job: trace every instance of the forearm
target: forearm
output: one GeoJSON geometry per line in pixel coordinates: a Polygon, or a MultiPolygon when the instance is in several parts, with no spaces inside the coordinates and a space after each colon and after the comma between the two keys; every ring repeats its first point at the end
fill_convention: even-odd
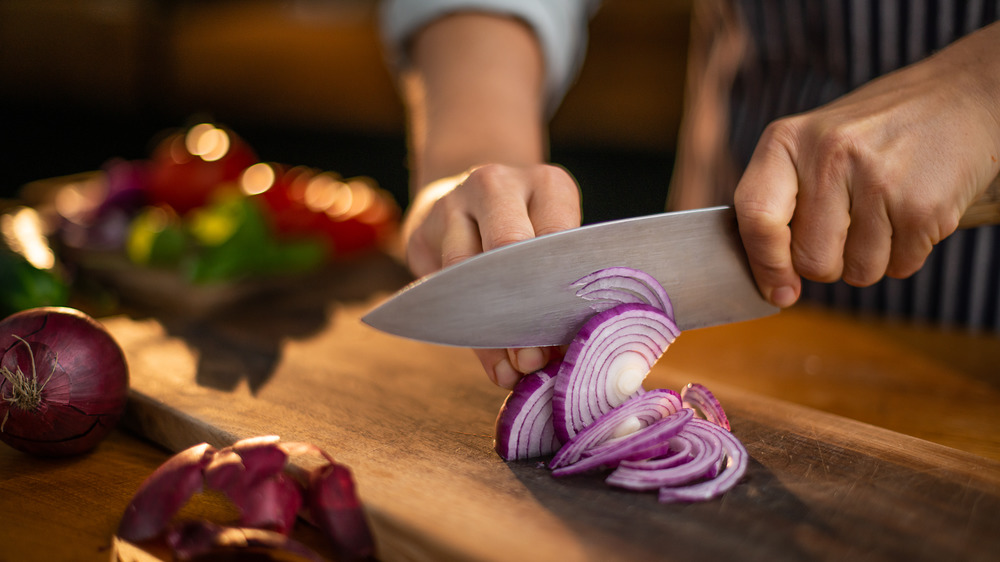
{"type": "Polygon", "coordinates": [[[543,87],[544,65],[537,41],[529,28],[517,20],[497,16],[469,13],[449,16],[429,25],[414,38],[411,54],[413,65],[403,76],[403,93],[409,116],[409,134],[412,188],[418,189],[432,181],[459,173],[473,166],[492,162],[513,165],[539,164],[546,158],[543,87]]]}

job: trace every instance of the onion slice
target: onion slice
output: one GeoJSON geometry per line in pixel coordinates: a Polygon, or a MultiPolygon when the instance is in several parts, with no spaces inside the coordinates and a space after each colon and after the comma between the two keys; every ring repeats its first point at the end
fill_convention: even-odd
{"type": "Polygon", "coordinates": [[[695,423],[685,428],[684,432],[676,437],[691,442],[696,452],[682,463],[673,463],[673,466],[664,466],[660,459],[652,459],[622,463],[607,477],[606,482],[611,485],[633,490],[652,490],[664,487],[683,485],[713,474],[717,463],[722,459],[724,453],[722,443],[719,437],[715,435],[691,430],[698,425],[695,423]]]}
{"type": "Polygon", "coordinates": [[[554,469],[575,463],[581,459],[588,450],[592,450],[611,439],[631,434],[681,410],[679,395],[674,391],[667,389],[654,389],[637,396],[604,415],[576,435],[563,446],[552,459],[549,466],[554,469]]]}
{"type": "Polygon", "coordinates": [[[643,392],[642,383],[651,368],[681,332],[665,312],[648,304],[626,303],[597,314],[587,321],[571,343],[560,366],[555,385],[552,403],[556,436],[563,442],[568,441],[584,428],[631,397],[643,392]]]}
{"type": "Polygon", "coordinates": [[[634,460],[662,454],[668,445],[668,439],[680,432],[688,421],[692,419],[693,413],[688,409],[682,409],[663,418],[631,434],[610,441],[584,458],[568,466],[563,466],[553,470],[553,476],[564,476],[577,474],[597,468],[614,467],[624,460],[634,460]]]}
{"type": "Polygon", "coordinates": [[[552,399],[559,362],[555,361],[540,370],[522,377],[505,400],[499,411],[495,425],[494,449],[505,460],[519,460],[543,456],[556,451],[561,445],[555,434],[553,420],[552,399]]]}
{"type": "Polygon", "coordinates": [[[731,430],[730,424],[723,408],[718,400],[710,390],[703,385],[698,383],[690,383],[681,390],[680,394],[684,407],[693,409],[697,416],[715,424],[729,431],[731,430]]]}
{"type": "Polygon", "coordinates": [[[637,269],[625,267],[610,267],[589,274],[575,281],[571,286],[580,287],[575,295],[591,302],[591,306],[595,311],[600,312],[624,303],[639,303],[651,305],[663,311],[673,320],[673,306],[668,294],[659,282],[649,274],[637,269]]]}
{"type": "Polygon", "coordinates": [[[705,501],[721,495],[736,485],[746,472],[749,456],[742,442],[729,432],[710,422],[705,421],[695,418],[690,423],[690,431],[712,433],[720,439],[726,456],[725,466],[719,474],[707,480],[700,482],[678,487],[662,487],[659,491],[659,501],[663,503],[705,501]]]}

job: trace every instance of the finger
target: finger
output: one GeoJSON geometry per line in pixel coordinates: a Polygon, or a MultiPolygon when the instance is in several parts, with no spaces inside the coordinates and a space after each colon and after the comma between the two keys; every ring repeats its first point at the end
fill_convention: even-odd
{"type": "Polygon", "coordinates": [[[798,298],[801,282],[793,266],[791,251],[791,231],[789,225],[795,209],[798,181],[794,165],[788,152],[780,145],[761,143],[757,148],[737,187],[734,198],[740,234],[747,253],[752,272],[759,288],[766,300],[779,307],[791,306],[798,298]]]}
{"type": "Polygon", "coordinates": [[[445,268],[465,260],[483,251],[483,247],[478,226],[474,220],[463,212],[454,211],[447,220],[441,241],[441,267],[445,268]]]}
{"type": "Polygon", "coordinates": [[[527,374],[541,369],[548,363],[550,356],[550,349],[546,347],[528,347],[530,348],[508,349],[508,356],[514,369],[521,373],[527,374]]]}
{"type": "Polygon", "coordinates": [[[515,383],[521,378],[522,374],[515,369],[508,356],[507,350],[503,349],[473,349],[474,353],[480,361],[487,376],[493,383],[503,388],[512,389],[515,383]]]}
{"type": "Polygon", "coordinates": [[[883,277],[889,264],[892,245],[893,231],[885,205],[880,199],[872,201],[855,201],[852,206],[850,223],[844,247],[842,280],[851,285],[863,287],[873,284],[883,277]]]}
{"type": "Polygon", "coordinates": [[[471,173],[466,181],[471,189],[482,195],[471,201],[471,212],[478,225],[483,251],[489,250],[531,238],[535,235],[527,209],[527,195],[533,187],[529,183],[528,177],[510,168],[490,165],[478,168],[471,173]]]}
{"type": "Polygon", "coordinates": [[[886,269],[886,274],[891,277],[898,278],[906,278],[917,272],[923,265],[932,250],[935,243],[939,241],[925,234],[921,231],[909,229],[905,225],[901,225],[895,229],[891,244],[891,253],[886,269]]]}
{"type": "Polygon", "coordinates": [[[844,268],[845,245],[851,221],[851,196],[849,181],[850,161],[847,154],[835,146],[826,151],[812,150],[808,162],[799,161],[799,194],[796,202],[795,217],[791,223],[793,264],[798,274],[813,281],[832,282],[841,278],[844,268]]]}
{"type": "Polygon", "coordinates": [[[535,236],[554,233],[580,226],[581,214],[580,191],[575,179],[564,169],[554,166],[548,166],[539,173],[538,187],[533,193],[528,203],[528,210],[535,236]]]}

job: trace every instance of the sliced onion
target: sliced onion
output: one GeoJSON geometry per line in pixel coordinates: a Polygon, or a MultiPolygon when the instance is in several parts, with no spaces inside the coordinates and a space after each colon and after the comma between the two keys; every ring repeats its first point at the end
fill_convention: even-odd
{"type": "Polygon", "coordinates": [[[579,287],[575,295],[592,302],[591,306],[598,313],[624,303],[639,303],[651,305],[663,311],[673,320],[673,310],[672,303],[667,293],[660,283],[650,275],[640,270],[626,267],[611,267],[594,272],[577,280],[572,286],[579,287]]]}
{"type": "Polygon", "coordinates": [[[570,465],[553,469],[553,476],[566,476],[580,473],[598,468],[614,467],[624,460],[640,459],[663,454],[668,446],[668,440],[682,430],[687,422],[692,419],[693,413],[688,409],[682,409],[663,418],[631,434],[610,441],[584,458],[570,465]]]}
{"type": "Polygon", "coordinates": [[[723,470],[717,475],[704,481],[679,487],[662,487],[659,491],[659,501],[663,503],[705,501],[721,495],[736,485],[746,472],[749,456],[743,444],[729,432],[710,422],[694,419],[690,424],[690,431],[712,433],[719,437],[726,455],[726,461],[723,470]]]}
{"type": "Polygon", "coordinates": [[[561,444],[556,436],[553,421],[552,399],[556,376],[559,368],[559,362],[552,362],[543,369],[522,377],[505,400],[499,411],[495,426],[494,448],[504,460],[527,459],[549,454],[557,450],[561,444]]]}
{"type": "Polygon", "coordinates": [[[729,431],[731,427],[725,412],[720,403],[711,391],[703,385],[698,383],[690,383],[681,390],[680,394],[684,407],[692,408],[699,417],[707,420],[729,431]]]}
{"type": "Polygon", "coordinates": [[[571,343],[561,364],[556,380],[552,403],[556,436],[565,443],[594,421],[631,397],[643,392],[642,383],[651,368],[680,333],[675,323],[661,310],[650,305],[629,303],[620,305],[597,314],[587,321],[571,343]]]}
{"type": "Polygon", "coordinates": [[[591,450],[612,439],[631,434],[681,410],[679,394],[667,389],[654,389],[632,398],[598,419],[568,441],[554,456],[549,465],[553,469],[573,464],[580,460],[588,450],[591,450]]]}
{"type": "Polygon", "coordinates": [[[606,482],[611,485],[634,490],[652,490],[667,486],[679,486],[714,474],[716,464],[721,460],[724,453],[721,440],[718,436],[691,430],[697,423],[688,426],[677,438],[690,440],[694,446],[695,454],[687,458],[685,462],[676,462],[671,466],[663,466],[659,459],[650,459],[623,463],[607,477],[606,482]]]}

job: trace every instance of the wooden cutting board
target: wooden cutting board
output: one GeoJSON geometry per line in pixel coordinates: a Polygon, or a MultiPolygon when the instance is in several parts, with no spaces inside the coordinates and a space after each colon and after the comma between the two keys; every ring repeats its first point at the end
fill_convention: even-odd
{"type": "MultiPolygon", "coordinates": [[[[597,475],[555,480],[538,462],[502,462],[492,450],[493,422],[506,392],[487,383],[474,356],[466,350],[433,346],[387,336],[361,324],[360,315],[406,279],[392,265],[367,265],[279,294],[263,295],[254,302],[198,319],[115,317],[105,322],[125,350],[132,374],[132,400],[125,423],[174,451],[205,441],[221,447],[243,437],[266,434],[318,444],[352,468],[383,560],[898,560],[993,560],[1000,551],[1000,463],[890,431],[724,386],[713,387],[729,413],[735,435],[745,443],[752,458],[745,480],[719,500],[687,505],[658,505],[655,493],[633,493],[608,488],[597,475]]],[[[669,352],[648,379],[652,386],[679,387],[700,375],[670,368],[669,352]]]]}

